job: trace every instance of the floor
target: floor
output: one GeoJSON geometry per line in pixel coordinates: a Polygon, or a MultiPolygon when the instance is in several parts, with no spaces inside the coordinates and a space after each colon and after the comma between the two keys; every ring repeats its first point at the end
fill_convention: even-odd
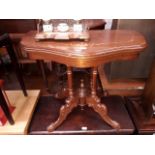
{"type": "MultiPolygon", "coordinates": [[[[32,118],[32,116],[34,113],[34,111],[38,102],[38,100],[40,96],[40,90],[27,90],[28,95],[26,98],[21,90],[11,90],[9,91],[5,91],[12,107],[14,109],[12,113],[12,116],[15,123],[12,125],[11,126],[9,122],[6,122],[2,127],[0,124],[0,135],[20,135],[27,134],[28,132],[29,125],[32,118]]],[[[5,116],[2,117],[5,118],[5,116]]],[[[1,121],[1,116],[0,119],[1,121]]]]}
{"type": "Polygon", "coordinates": [[[101,99],[102,103],[105,103],[108,109],[108,112],[111,118],[115,120],[120,123],[122,129],[118,130],[114,129],[104,122],[98,114],[90,108],[86,106],[82,109],[79,107],[75,108],[68,116],[64,122],[56,129],[52,132],[48,132],[47,129],[48,125],[53,122],[58,118],[59,114],[59,110],[61,106],[65,104],[64,100],[57,99],[53,97],[49,97],[45,96],[39,99],[38,103],[31,121],[28,133],[32,135],[44,135],[53,134],[60,135],[76,134],[80,134],[84,135],[93,134],[107,135],[118,134],[133,134],[135,130],[134,126],[132,122],[124,104],[124,99],[119,96],[105,97],[101,99]]]}

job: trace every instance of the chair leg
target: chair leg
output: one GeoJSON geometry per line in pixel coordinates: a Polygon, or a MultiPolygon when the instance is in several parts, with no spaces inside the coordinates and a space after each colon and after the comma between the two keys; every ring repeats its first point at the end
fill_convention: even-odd
{"type": "Polygon", "coordinates": [[[19,66],[15,66],[15,70],[16,74],[17,77],[19,82],[24,94],[24,96],[28,96],[25,86],[24,80],[23,79],[21,71],[20,72],[19,66]]]}
{"type": "Polygon", "coordinates": [[[9,122],[9,123],[13,125],[14,123],[14,121],[11,114],[6,102],[2,92],[0,89],[0,105],[3,111],[9,122]]]}
{"type": "Polygon", "coordinates": [[[0,56],[0,60],[2,68],[2,69],[4,72],[4,73],[8,80],[10,80],[9,74],[6,68],[2,58],[0,56]]]}
{"type": "Polygon", "coordinates": [[[23,75],[18,63],[18,61],[15,54],[14,50],[10,42],[10,45],[6,46],[7,50],[9,55],[14,69],[18,80],[23,91],[25,97],[26,96],[28,95],[26,89],[25,84],[23,79],[23,75]]]}

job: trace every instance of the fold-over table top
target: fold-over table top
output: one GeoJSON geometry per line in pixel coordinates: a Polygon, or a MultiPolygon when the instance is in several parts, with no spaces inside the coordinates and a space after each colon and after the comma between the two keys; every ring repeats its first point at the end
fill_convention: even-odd
{"type": "Polygon", "coordinates": [[[54,41],[50,40],[42,41],[36,41],[35,39],[36,31],[31,31],[25,34],[21,40],[21,44],[23,49],[28,55],[30,59],[38,59],[49,60],[75,67],[91,67],[99,65],[107,62],[119,60],[126,60],[135,58],[140,54],[138,53],[142,52],[147,45],[145,39],[143,35],[135,31],[125,30],[93,30],[95,31],[90,31],[90,40],[88,41],[54,41]]]}

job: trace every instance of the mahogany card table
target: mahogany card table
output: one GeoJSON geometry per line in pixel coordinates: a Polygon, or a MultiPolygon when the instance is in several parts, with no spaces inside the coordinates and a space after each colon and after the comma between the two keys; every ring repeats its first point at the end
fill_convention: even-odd
{"type": "Polygon", "coordinates": [[[116,118],[112,118],[108,115],[108,111],[106,105],[102,103],[96,92],[96,87],[97,69],[99,65],[114,61],[121,60],[126,60],[133,59],[137,58],[140,53],[144,50],[147,45],[144,37],[139,33],[134,31],[126,30],[94,30],[89,32],[90,38],[88,41],[54,41],[50,40],[42,41],[36,41],[35,39],[36,31],[31,31],[25,34],[21,40],[21,44],[23,49],[28,55],[29,59],[38,60],[49,60],[57,62],[63,64],[67,66],[67,71],[68,83],[67,88],[63,90],[63,94],[66,98],[66,104],[61,107],[59,116],[57,120],[49,125],[46,129],[50,132],[54,131],[67,117],[72,110],[79,105],[82,107],[86,105],[90,107],[101,116],[102,119],[113,128],[117,130],[121,129],[121,124],[114,119],[116,118]],[[91,68],[92,70],[90,85],[91,90],[89,94],[84,85],[84,81],[85,80],[81,79],[80,87],[78,93],[73,89],[73,80],[72,69],[73,67],[82,68],[91,68]]]}

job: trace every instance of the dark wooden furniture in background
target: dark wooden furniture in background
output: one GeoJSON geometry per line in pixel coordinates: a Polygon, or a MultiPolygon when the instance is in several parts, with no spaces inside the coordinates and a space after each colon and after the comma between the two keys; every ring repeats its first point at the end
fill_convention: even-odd
{"type": "Polygon", "coordinates": [[[122,62],[123,61],[113,62],[110,65],[110,75],[109,79],[111,80],[116,79],[144,79],[144,80],[148,77],[150,68],[155,56],[155,45],[154,47],[155,40],[155,36],[154,38],[155,32],[155,20],[153,19],[114,19],[112,29],[129,30],[134,30],[143,34],[146,39],[148,45],[146,49],[144,51],[139,57],[138,59],[130,61],[122,62]]]}
{"type": "Polygon", "coordinates": [[[0,38],[0,47],[4,47],[5,46],[10,57],[11,61],[12,64],[16,74],[18,80],[25,96],[27,96],[26,88],[24,82],[21,70],[19,66],[18,60],[16,56],[14,51],[12,42],[8,34],[3,34],[5,35],[1,35],[0,38]]]}
{"type": "Polygon", "coordinates": [[[36,30],[37,28],[37,21],[34,19],[0,19],[0,34],[8,33],[11,34],[10,36],[13,42],[13,45],[15,49],[16,53],[16,55],[20,64],[37,63],[33,60],[31,60],[27,59],[27,56],[23,54],[22,50],[21,52],[20,43],[19,45],[22,35],[23,37],[23,34],[31,30],[36,30]]]}
{"type": "Polygon", "coordinates": [[[155,58],[152,64],[148,79],[147,78],[146,84],[143,95],[143,108],[145,111],[146,118],[148,119],[152,118],[155,113],[155,58]]]}
{"type": "Polygon", "coordinates": [[[142,95],[144,89],[145,83],[145,81],[140,79],[139,80],[137,79],[127,79],[123,78],[125,79],[119,78],[121,79],[110,80],[108,77],[109,74],[110,76],[110,73],[106,74],[106,67],[108,66],[100,65],[98,68],[99,76],[101,83],[103,89],[105,93],[105,95],[112,95],[129,96],[133,96],[142,95]]]}
{"type": "Polygon", "coordinates": [[[44,61],[42,62],[37,62],[34,60],[30,60],[27,56],[22,50],[20,46],[20,41],[23,35],[31,30],[36,30],[37,28],[37,20],[35,19],[1,19],[0,22],[0,34],[9,33],[10,37],[12,41],[14,50],[17,58],[18,59],[18,63],[22,66],[26,64],[28,64],[37,63],[39,67],[41,70],[41,72],[46,89],[46,90],[50,90],[48,88],[48,82],[45,75],[45,65],[44,61]]]}
{"type": "Polygon", "coordinates": [[[126,98],[127,102],[127,106],[135,124],[139,134],[151,134],[155,133],[155,58],[152,64],[148,79],[147,80],[144,91],[142,96],[132,97],[126,98]]]}
{"type": "Polygon", "coordinates": [[[0,82],[0,106],[2,109],[10,124],[13,125],[14,123],[14,121],[8,106],[3,94],[2,89],[3,85],[3,81],[1,79],[0,82]]]}
{"type": "Polygon", "coordinates": [[[0,19],[0,34],[7,33],[25,33],[31,30],[35,30],[37,29],[36,24],[37,24],[35,19],[0,19]]]}
{"type": "Polygon", "coordinates": [[[113,22],[112,29],[135,30],[143,34],[147,41],[148,45],[144,52],[140,55],[138,59],[125,61],[119,61],[110,63],[105,66],[108,70],[108,76],[103,76],[106,75],[103,66],[99,66],[99,73],[102,85],[107,91],[107,94],[119,95],[124,96],[131,96],[142,95],[147,77],[153,60],[155,56],[155,45],[154,47],[155,38],[153,34],[155,33],[155,28],[154,30],[155,24],[155,20],[147,19],[114,19],[113,22]]]}
{"type": "Polygon", "coordinates": [[[103,19],[84,19],[81,21],[85,22],[85,23],[87,26],[89,30],[104,30],[105,29],[106,21],[103,19]]]}
{"type": "Polygon", "coordinates": [[[36,32],[30,32],[25,35],[22,39],[21,44],[24,50],[28,55],[30,59],[40,60],[44,59],[45,60],[50,60],[67,65],[68,87],[65,93],[67,98],[66,101],[66,105],[62,106],[60,110],[60,114],[58,119],[48,127],[48,131],[52,131],[56,128],[65,120],[67,116],[76,106],[80,105],[82,106],[87,105],[92,108],[111,126],[116,129],[120,129],[120,124],[112,120],[108,115],[106,106],[100,102],[100,98],[97,96],[96,89],[97,66],[104,64],[108,62],[119,60],[127,60],[137,58],[140,52],[146,47],[146,43],[144,37],[140,34],[134,31],[118,31],[120,30],[113,31],[105,30],[103,31],[90,31],[90,41],[86,42],[78,42],[74,41],[66,42],[56,42],[52,41],[40,42],[36,42],[34,38],[36,32]],[[81,91],[77,94],[73,90],[72,75],[72,67],[85,68],[92,67],[92,76],[90,88],[91,88],[91,94],[85,93],[86,91],[84,87],[84,83],[81,79],[81,85],[80,87],[81,91]]]}

